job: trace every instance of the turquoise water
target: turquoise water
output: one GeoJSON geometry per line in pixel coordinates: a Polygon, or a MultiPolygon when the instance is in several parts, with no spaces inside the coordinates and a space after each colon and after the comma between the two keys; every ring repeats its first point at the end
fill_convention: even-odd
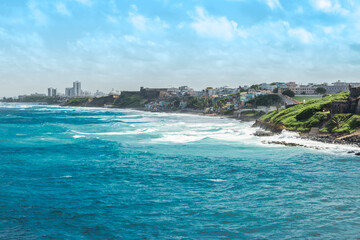
{"type": "Polygon", "coordinates": [[[360,158],[346,153],[353,147],[320,144],[299,139],[295,134],[286,133],[276,137],[258,138],[251,135],[256,129],[250,128],[250,124],[224,118],[106,109],[69,108],[29,105],[1,104],[0,109],[0,239],[216,239],[355,239],[360,236],[360,158]],[[274,140],[299,142],[318,149],[276,146],[265,143],[274,140]]]}

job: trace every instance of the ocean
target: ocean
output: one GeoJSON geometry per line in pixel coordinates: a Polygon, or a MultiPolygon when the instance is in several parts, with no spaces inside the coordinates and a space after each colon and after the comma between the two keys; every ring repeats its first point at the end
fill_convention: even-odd
{"type": "Polygon", "coordinates": [[[360,158],[347,153],[359,149],[354,147],[319,143],[301,139],[294,133],[285,132],[280,135],[271,137],[256,137],[252,135],[256,130],[250,123],[244,123],[233,119],[182,114],[156,113],[117,109],[71,108],[25,104],[2,104],[0,106],[0,239],[295,239],[355,239],[360,236],[360,158]],[[273,140],[300,143],[309,147],[288,147],[266,143],[273,140]]]}

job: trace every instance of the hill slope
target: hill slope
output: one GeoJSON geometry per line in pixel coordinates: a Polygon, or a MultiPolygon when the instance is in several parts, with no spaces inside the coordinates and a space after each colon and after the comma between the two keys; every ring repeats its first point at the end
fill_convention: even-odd
{"type": "Polygon", "coordinates": [[[360,125],[360,116],[353,114],[337,114],[331,117],[330,110],[332,101],[338,101],[347,100],[349,93],[347,92],[341,93],[319,99],[309,101],[304,104],[300,104],[287,109],[277,110],[268,113],[261,117],[258,124],[267,124],[280,129],[284,129],[293,130],[301,132],[307,132],[313,127],[321,127],[322,132],[350,133],[354,132],[360,125]]]}

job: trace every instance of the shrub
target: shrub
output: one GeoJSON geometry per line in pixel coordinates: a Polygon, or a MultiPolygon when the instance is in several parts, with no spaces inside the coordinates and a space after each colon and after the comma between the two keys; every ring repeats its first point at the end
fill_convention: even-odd
{"type": "Polygon", "coordinates": [[[286,90],[281,94],[291,97],[294,97],[295,95],[295,94],[292,90],[288,89],[286,90]]]}
{"type": "MultiPolygon", "coordinates": [[[[277,110],[270,112],[260,118],[263,121],[268,122],[276,124],[284,125],[287,129],[301,131],[309,131],[311,127],[319,126],[328,118],[329,114],[328,112],[323,112],[324,109],[328,109],[332,102],[333,101],[345,100],[348,96],[348,93],[340,93],[335,95],[309,101],[303,104],[299,104],[290,108],[284,109],[277,111],[277,110]]],[[[352,122],[353,126],[360,125],[360,119],[353,119],[352,122]]],[[[326,129],[322,129],[322,131],[329,131],[326,129]]],[[[352,126],[351,129],[355,129],[352,126]]]]}

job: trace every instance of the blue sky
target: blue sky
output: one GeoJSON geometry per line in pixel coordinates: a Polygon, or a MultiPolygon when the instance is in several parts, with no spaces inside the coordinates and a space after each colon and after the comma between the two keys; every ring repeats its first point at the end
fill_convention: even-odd
{"type": "Polygon", "coordinates": [[[350,82],[359,81],[360,65],[360,1],[354,0],[194,0],[190,1],[166,0],[8,0],[0,2],[0,96],[14,96],[19,94],[35,92],[45,92],[47,87],[57,87],[61,92],[74,81],[81,81],[84,88],[92,91],[98,90],[109,91],[113,88],[121,90],[137,90],[140,86],[161,87],[188,85],[198,89],[210,86],[236,86],[258,82],[295,81],[299,83],[316,82],[332,82],[339,79],[350,82]]]}

